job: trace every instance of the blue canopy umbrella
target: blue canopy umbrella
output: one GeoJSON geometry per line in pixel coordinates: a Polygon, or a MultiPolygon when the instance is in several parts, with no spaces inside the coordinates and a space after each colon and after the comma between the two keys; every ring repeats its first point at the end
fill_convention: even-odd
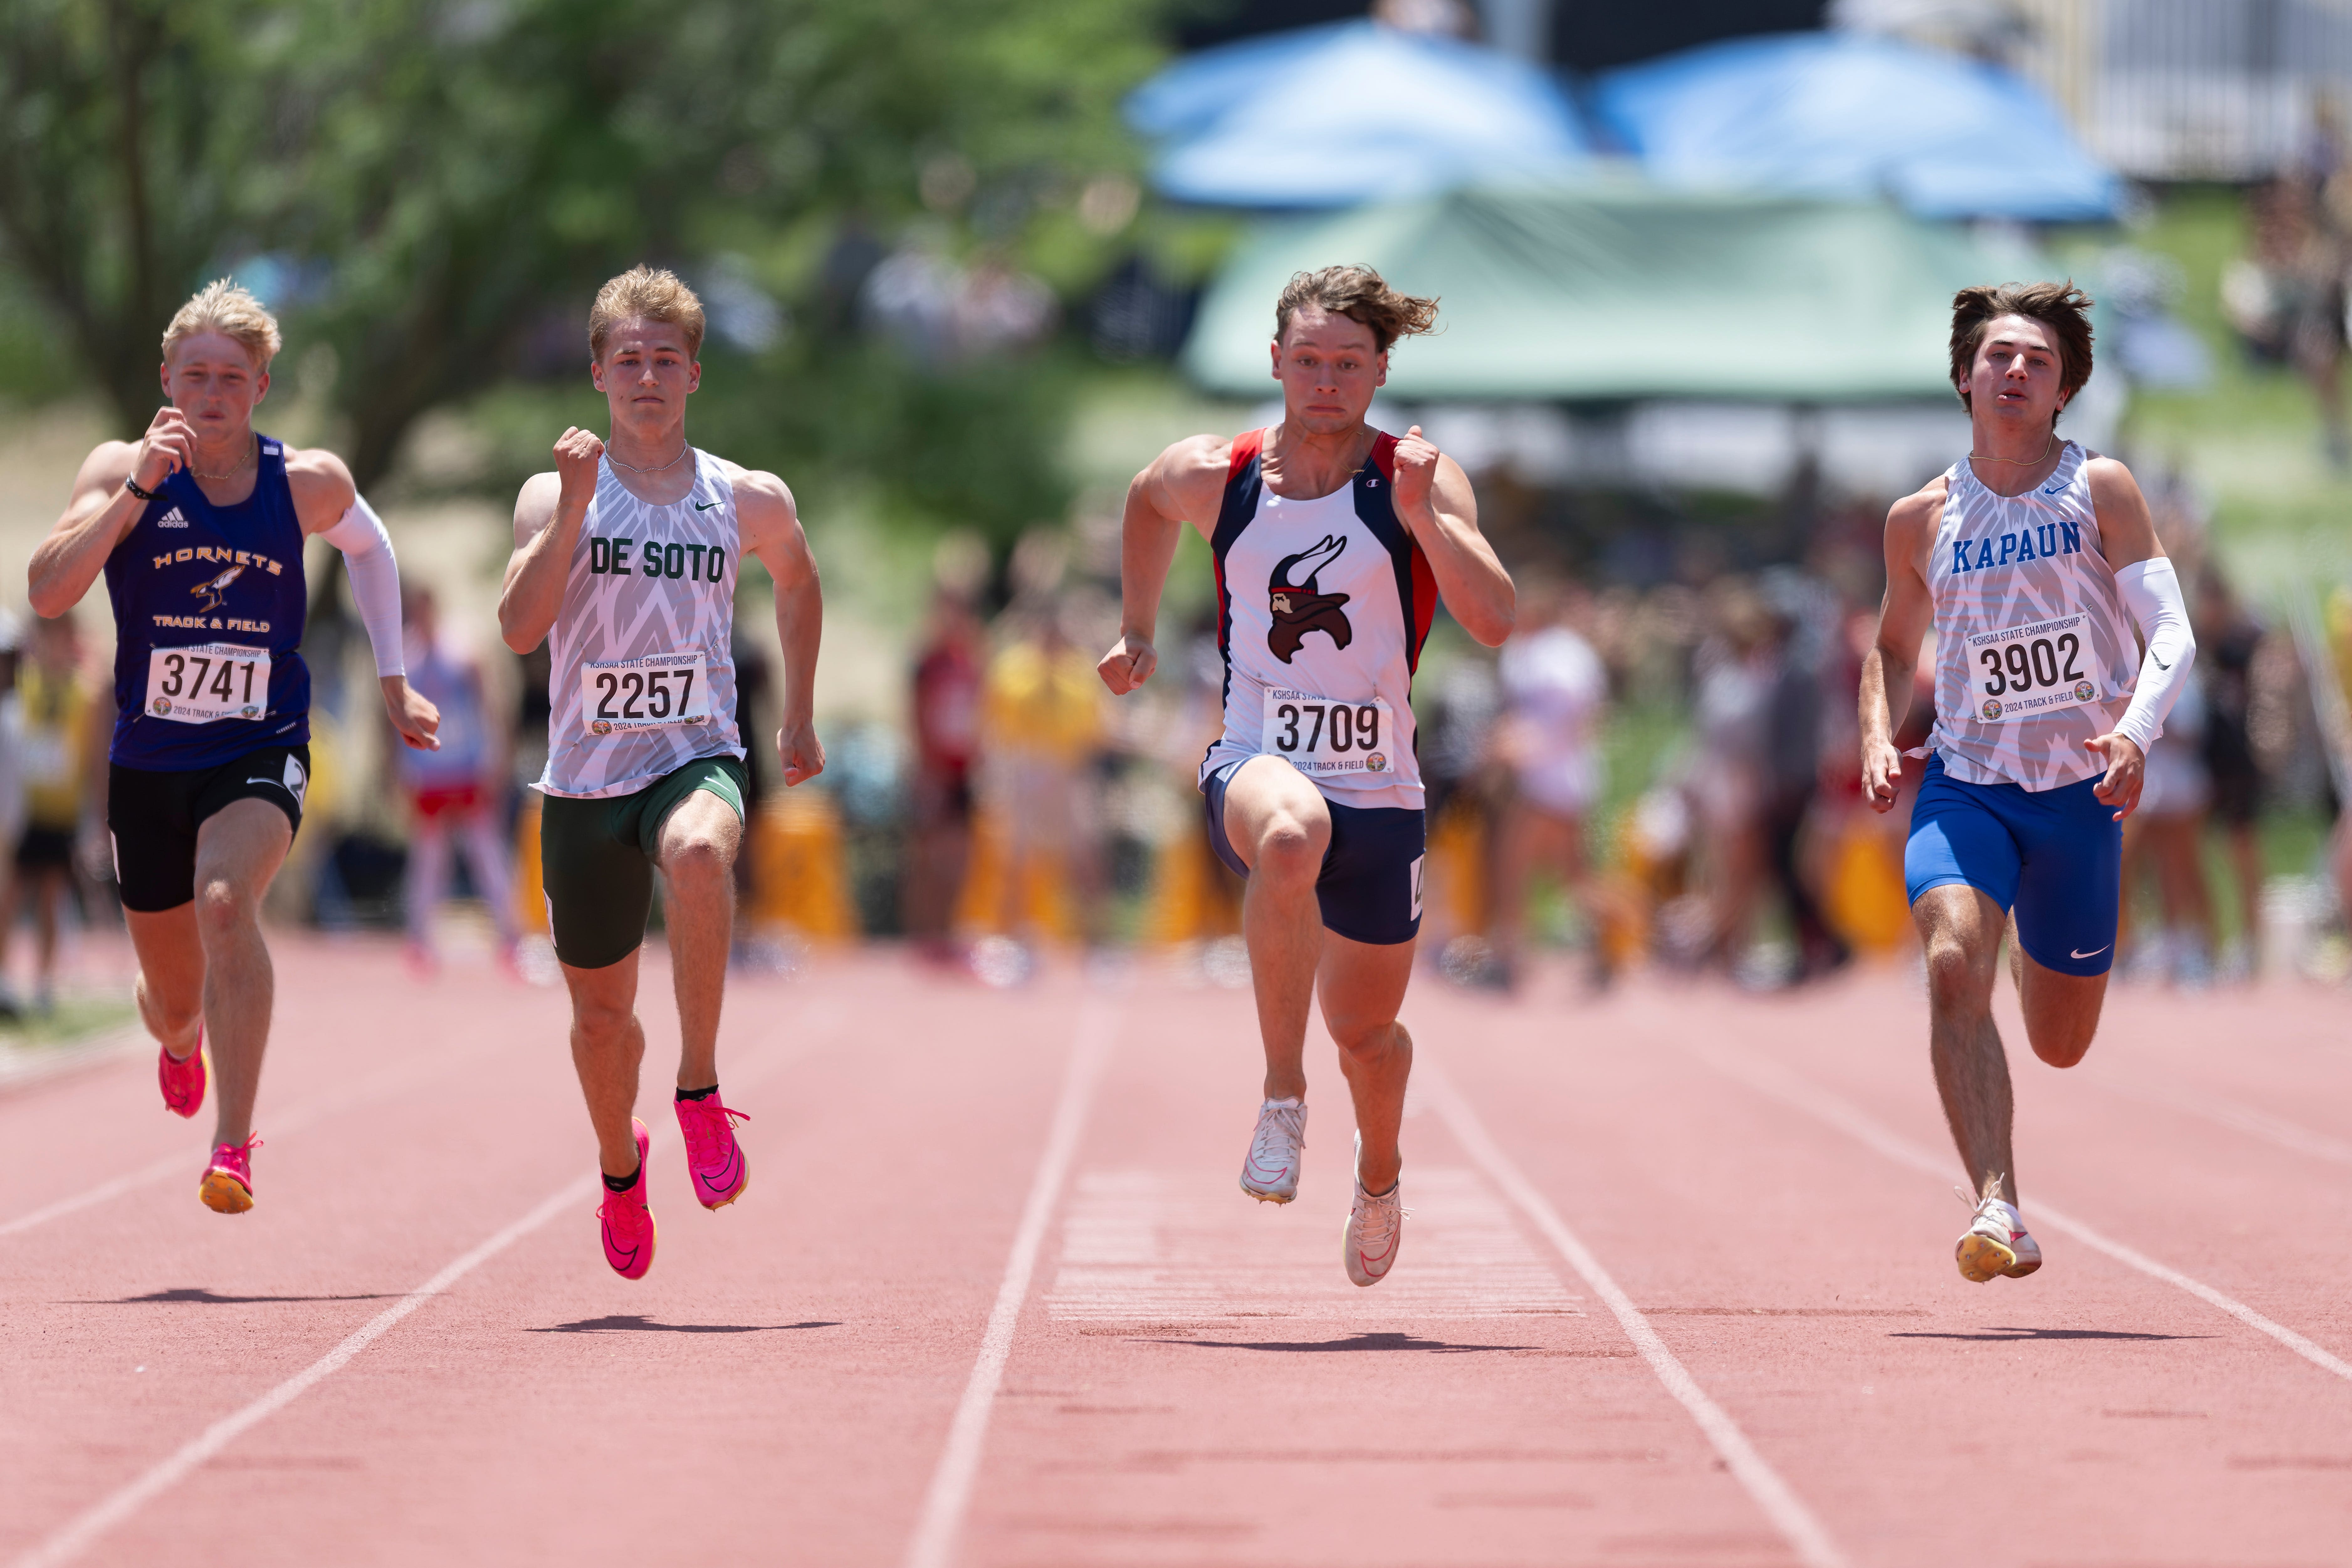
{"type": "Polygon", "coordinates": [[[1181,59],[1133,93],[1127,106],[1129,123],[1160,144],[1151,180],[1165,195],[1208,205],[1271,207],[1328,207],[1429,193],[1497,174],[1555,172],[1583,162],[1589,153],[1571,108],[1552,79],[1537,68],[1489,48],[1363,22],[1312,27],[1213,48],[1181,59]]]}
{"type": "Polygon", "coordinates": [[[1877,37],[1822,32],[1717,44],[1603,75],[1592,89],[1596,118],[1657,179],[1675,183],[1842,196],[1885,195],[1923,216],[2055,221],[2101,220],[2116,216],[2123,191],[2118,177],[2085,152],[2052,103],[2034,87],[2005,68],[1877,37]]]}

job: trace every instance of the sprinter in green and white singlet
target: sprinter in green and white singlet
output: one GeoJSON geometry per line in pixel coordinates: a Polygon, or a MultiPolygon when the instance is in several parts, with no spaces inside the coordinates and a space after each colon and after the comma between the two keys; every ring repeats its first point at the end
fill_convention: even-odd
{"type": "Polygon", "coordinates": [[[704,312],[690,289],[668,272],[638,268],[605,284],[590,314],[591,377],[608,400],[610,437],[568,428],[554,445],[555,471],[532,477],[516,504],[515,545],[499,605],[503,638],[519,654],[551,637],[549,763],[541,780],[541,864],[552,938],[573,1006],[571,1050],[597,1138],[606,1197],[599,1215],[606,1262],[626,1279],[644,1277],[656,1244],[644,1161],[650,1136],[633,1117],[645,1037],[635,1014],[637,961],[658,873],[682,1036],[676,1104],[695,1195],[707,1208],[725,1207],[746,1190],[749,1166],[718,1089],[716,1042],[732,932],[734,862],[741,847],[749,795],[730,646],[740,563],[757,557],[773,580],[783,680],[778,756],[787,787],[816,775],[825,762],[810,717],[822,616],[820,583],[790,492],[782,480],[693,449],[684,432],[686,401],[698,385],[704,312]]]}

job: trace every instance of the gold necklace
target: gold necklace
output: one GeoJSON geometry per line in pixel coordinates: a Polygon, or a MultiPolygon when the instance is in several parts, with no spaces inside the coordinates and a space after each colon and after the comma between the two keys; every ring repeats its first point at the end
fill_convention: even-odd
{"type": "Polygon", "coordinates": [[[608,448],[605,455],[608,460],[619,467],[642,474],[650,474],[661,472],[674,467],[693,449],[688,442],[683,445],[680,453],[664,464],[652,467],[642,467],[625,462],[612,454],[608,448]]]}
{"type": "Polygon", "coordinates": [[[233,479],[253,459],[257,452],[258,440],[257,436],[244,456],[226,473],[208,474],[190,468],[191,475],[197,479],[219,481],[233,479]]]}
{"type": "Polygon", "coordinates": [[[2033,460],[2011,459],[1995,456],[1975,454],[1971,452],[1969,456],[1969,461],[1994,461],[2018,466],[2033,466],[2046,460],[2055,444],[2054,427],[2043,452],[2033,460]]]}

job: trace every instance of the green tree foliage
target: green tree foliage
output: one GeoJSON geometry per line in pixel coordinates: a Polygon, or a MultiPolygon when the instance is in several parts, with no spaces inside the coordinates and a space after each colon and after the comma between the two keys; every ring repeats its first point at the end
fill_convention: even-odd
{"type": "Polygon", "coordinates": [[[1153,8],[1113,0],[11,0],[0,13],[0,226],[7,261],[65,321],[76,350],[130,430],[154,405],[154,343],[172,308],[208,273],[266,254],[292,285],[276,298],[295,345],[332,344],[345,451],[363,486],[386,473],[419,416],[562,362],[580,365],[584,310],[595,282],[639,259],[673,264],[700,281],[724,256],[737,283],[782,301],[791,325],[772,342],[712,346],[710,384],[697,416],[747,458],[858,471],[908,511],[1011,527],[1054,510],[1052,426],[1070,380],[1056,356],[920,362],[860,333],[835,276],[845,234],[894,245],[911,222],[947,257],[985,255],[1075,289],[1106,264],[1108,225],[1079,219],[1087,184],[1130,167],[1116,103],[1157,60],[1153,8]]]}

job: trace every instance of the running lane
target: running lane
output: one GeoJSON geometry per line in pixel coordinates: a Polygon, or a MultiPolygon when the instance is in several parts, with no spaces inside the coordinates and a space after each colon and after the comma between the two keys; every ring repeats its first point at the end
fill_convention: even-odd
{"type": "MultiPolygon", "coordinates": [[[[657,1262],[639,1285],[612,1277],[596,1250],[590,1147],[565,1052],[562,998],[462,969],[415,988],[388,946],[282,943],[279,1023],[261,1110],[260,1209],[226,1219],[194,1200],[205,1135],[159,1109],[145,1056],[0,1098],[16,1179],[0,1243],[0,1460],[10,1479],[0,1563],[684,1563],[717,1558],[808,1565],[1353,1564],[2302,1564],[2341,1561],[2352,1510],[2352,1384],[2172,1283],[2051,1230],[2038,1278],[1969,1287],[1949,1263],[1960,1226],[1912,986],[1883,975],[1780,1001],[1644,983],[1595,1005],[1546,991],[1513,1006],[1419,984],[1409,1012],[1431,1067],[1408,1110],[1404,1251],[1387,1284],[1358,1291],[1340,1272],[1349,1119],[1329,1045],[1316,1034],[1303,1195],[1279,1210],[1236,1190],[1260,1070],[1246,994],[1182,989],[1148,964],[1119,987],[1060,975],[1005,994],[933,976],[887,954],[823,959],[801,980],[733,984],[720,1059],[752,1165],[747,1197],[714,1215],[691,1203],[666,1100],[676,1037],[656,952],[645,979],[657,1262]]],[[[2016,1057],[2028,1222],[2037,1199],[2342,1358],[2352,1351],[2338,1289],[2352,1115],[2332,997],[2273,992],[2189,1000],[2122,993],[2089,1063],[2063,1075],[2016,1057]]]]}

